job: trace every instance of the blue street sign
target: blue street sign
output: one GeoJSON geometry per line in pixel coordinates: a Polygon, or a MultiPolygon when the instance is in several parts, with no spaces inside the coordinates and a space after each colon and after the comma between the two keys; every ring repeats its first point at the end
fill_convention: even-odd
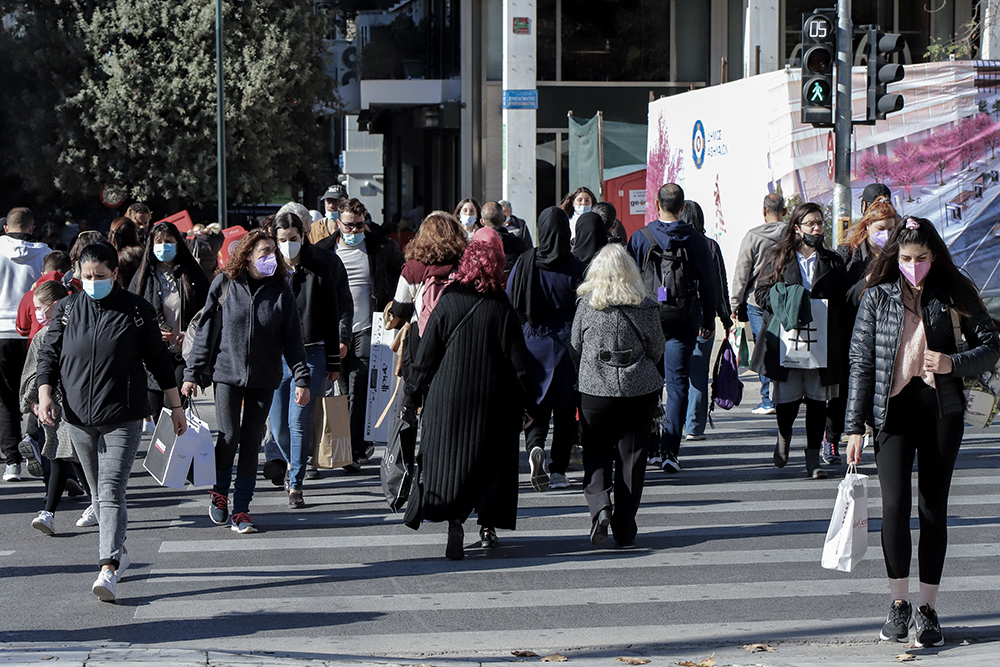
{"type": "Polygon", "coordinates": [[[503,109],[538,109],[538,91],[535,89],[526,89],[522,90],[503,90],[503,109]]]}

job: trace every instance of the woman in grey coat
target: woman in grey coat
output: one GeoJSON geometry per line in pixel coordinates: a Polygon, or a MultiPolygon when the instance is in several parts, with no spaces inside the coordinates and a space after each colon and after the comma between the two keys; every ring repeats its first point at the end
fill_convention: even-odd
{"type": "Polygon", "coordinates": [[[641,497],[646,463],[645,450],[663,383],[660,367],[665,345],[657,304],[646,297],[641,277],[635,263],[620,245],[607,245],[594,258],[577,292],[580,297],[572,329],[572,348],[579,374],[585,495],[592,519],[591,542],[598,546],[606,541],[609,526],[618,545],[632,544],[637,531],[635,517],[641,497]]]}

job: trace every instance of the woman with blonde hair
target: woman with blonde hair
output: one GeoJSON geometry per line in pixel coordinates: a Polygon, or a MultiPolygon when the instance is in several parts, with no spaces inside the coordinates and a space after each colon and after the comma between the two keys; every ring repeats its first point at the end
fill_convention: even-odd
{"type": "Polygon", "coordinates": [[[605,543],[609,526],[618,545],[631,545],[637,532],[635,518],[641,497],[646,463],[645,450],[663,382],[660,366],[665,345],[657,304],[645,296],[642,278],[634,261],[621,245],[607,245],[595,256],[577,292],[579,299],[572,329],[571,347],[579,373],[580,409],[584,470],[584,492],[592,518],[591,541],[595,546],[605,543]]]}

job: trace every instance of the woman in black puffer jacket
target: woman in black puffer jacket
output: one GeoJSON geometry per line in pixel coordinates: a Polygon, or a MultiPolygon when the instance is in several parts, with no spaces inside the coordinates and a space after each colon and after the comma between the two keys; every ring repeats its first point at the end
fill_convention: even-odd
{"type": "Polygon", "coordinates": [[[929,220],[908,218],[898,227],[871,268],[869,284],[862,297],[850,349],[850,373],[846,431],[850,436],[847,454],[849,464],[860,462],[866,414],[873,413],[876,435],[874,448],[883,504],[881,539],[893,602],[880,636],[884,640],[905,641],[911,622],[916,624],[915,646],[941,646],[943,638],[934,607],[944,562],[947,539],[947,502],[951,479],[963,434],[963,378],[989,371],[1000,358],[1000,339],[973,282],[956,267],[943,241],[929,220]],[[911,554],[910,517],[912,509],[911,480],[914,457],[918,459],[920,600],[911,620],[908,580],[911,554]],[[967,350],[959,353],[951,314],[957,314],[967,350]]]}

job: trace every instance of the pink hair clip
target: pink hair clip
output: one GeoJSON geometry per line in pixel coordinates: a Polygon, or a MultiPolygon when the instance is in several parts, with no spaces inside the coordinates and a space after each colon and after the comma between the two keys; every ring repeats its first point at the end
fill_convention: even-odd
{"type": "Polygon", "coordinates": [[[908,217],[906,220],[905,225],[907,229],[914,230],[919,229],[920,225],[918,221],[911,217],[908,217]]]}

